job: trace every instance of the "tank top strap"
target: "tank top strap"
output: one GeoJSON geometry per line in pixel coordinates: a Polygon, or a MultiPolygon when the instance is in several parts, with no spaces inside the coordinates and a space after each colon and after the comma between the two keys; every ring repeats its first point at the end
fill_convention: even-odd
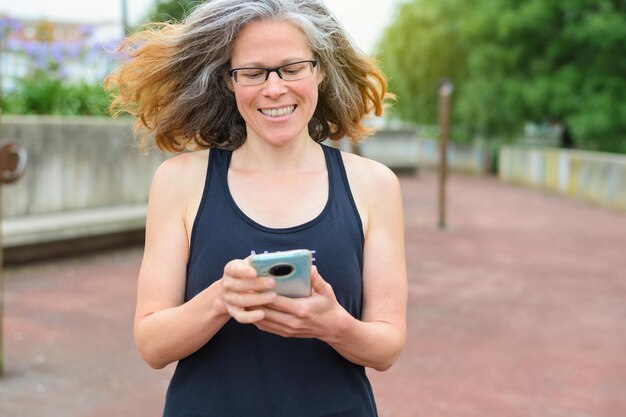
{"type": "Polygon", "coordinates": [[[359,212],[350,187],[347,174],[340,149],[322,145],[326,156],[330,180],[330,188],[329,192],[334,192],[334,202],[342,208],[341,212],[345,213],[347,212],[354,216],[358,225],[361,241],[364,242],[363,225],[359,212]]]}
{"type": "Polygon", "coordinates": [[[221,175],[226,175],[227,168],[227,156],[231,151],[223,151],[217,148],[210,148],[208,152],[207,170],[201,199],[196,216],[193,223],[190,244],[190,252],[189,257],[192,259],[198,237],[198,229],[205,213],[208,210],[207,205],[211,205],[210,209],[211,215],[216,216],[222,215],[225,212],[223,204],[215,204],[215,202],[219,202],[223,199],[219,198],[224,194],[224,190],[220,180],[221,175]]]}

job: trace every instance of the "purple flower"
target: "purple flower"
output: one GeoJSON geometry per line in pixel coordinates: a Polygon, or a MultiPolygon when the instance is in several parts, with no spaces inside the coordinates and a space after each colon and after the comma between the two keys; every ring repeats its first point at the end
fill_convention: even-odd
{"type": "Polygon", "coordinates": [[[51,57],[53,61],[60,64],[63,62],[64,53],[64,44],[61,42],[54,42],[50,44],[49,43],[47,53],[51,57]]]}
{"type": "MultiPolygon", "coordinates": [[[[97,83],[104,78],[120,58],[116,52],[120,39],[112,39],[105,41],[95,41],[90,38],[94,33],[94,26],[90,25],[77,27],[77,31],[82,37],[69,40],[46,42],[10,38],[6,43],[7,50],[19,56],[19,63],[10,67],[8,73],[20,75],[16,78],[38,76],[42,75],[51,80],[57,80],[69,83],[75,83],[86,79],[97,83]]],[[[19,28],[18,20],[1,18],[0,20],[0,37],[11,28],[19,28]]]]}
{"type": "Polygon", "coordinates": [[[6,49],[10,51],[14,51],[16,52],[21,50],[22,49],[22,45],[18,40],[14,39],[8,39],[6,43],[6,49]]]}
{"type": "MultiPolygon", "coordinates": [[[[26,42],[22,44],[22,48],[23,52],[31,56],[33,56],[36,54],[37,46],[35,42],[26,42]]],[[[20,48],[15,48],[18,49],[20,48]]]]}
{"type": "Polygon", "coordinates": [[[35,61],[35,65],[36,69],[43,70],[44,70],[48,69],[49,63],[47,57],[43,55],[38,55],[35,61]]]}
{"type": "Polygon", "coordinates": [[[81,43],[77,42],[73,42],[69,43],[68,41],[65,46],[65,52],[70,59],[78,59],[81,55],[83,51],[83,46],[81,43]]]}
{"type": "Polygon", "coordinates": [[[95,28],[93,25],[82,25],[77,28],[77,31],[82,37],[87,38],[91,37],[94,34],[95,28]]]}
{"type": "Polygon", "coordinates": [[[21,27],[20,23],[17,19],[9,17],[0,17],[0,34],[2,34],[16,31],[21,27]]]}

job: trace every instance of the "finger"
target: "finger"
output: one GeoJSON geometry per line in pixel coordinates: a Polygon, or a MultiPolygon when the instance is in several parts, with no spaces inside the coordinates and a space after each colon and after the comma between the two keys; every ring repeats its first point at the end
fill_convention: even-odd
{"type": "Polygon", "coordinates": [[[266,321],[267,320],[262,320],[254,323],[254,325],[259,329],[266,332],[275,334],[284,338],[293,337],[290,331],[284,327],[278,324],[266,321]]]}
{"type": "Polygon", "coordinates": [[[255,326],[259,329],[266,332],[271,333],[278,335],[282,337],[290,337],[282,326],[272,322],[268,322],[268,321],[264,319],[254,323],[255,326]]]}
{"type": "Polygon", "coordinates": [[[232,277],[245,279],[246,278],[251,279],[257,277],[256,271],[248,262],[244,260],[237,259],[231,261],[227,263],[224,269],[224,274],[232,277]]]}
{"type": "Polygon", "coordinates": [[[240,323],[244,324],[248,324],[255,323],[264,319],[265,314],[262,310],[256,309],[250,310],[246,310],[243,308],[235,306],[228,306],[228,312],[234,319],[240,323]]]}
{"type": "Polygon", "coordinates": [[[239,292],[245,292],[256,291],[260,292],[272,289],[275,285],[275,279],[268,277],[258,277],[241,279],[228,276],[223,281],[223,288],[228,291],[239,292]]]}
{"type": "Polygon", "coordinates": [[[266,293],[251,292],[243,293],[239,292],[227,292],[224,294],[224,298],[227,304],[237,307],[242,308],[254,307],[269,304],[275,301],[276,297],[276,293],[272,292],[264,292],[266,293]]]}
{"type": "Polygon", "coordinates": [[[314,310],[316,303],[312,298],[291,298],[278,295],[275,301],[267,305],[265,309],[266,314],[270,314],[270,316],[278,321],[291,320],[309,320],[314,314],[314,310]],[[275,313],[281,313],[279,315],[275,313]]]}
{"type": "Polygon", "coordinates": [[[296,318],[291,314],[278,310],[274,309],[273,305],[269,307],[262,307],[258,309],[264,312],[264,321],[275,323],[279,323],[284,325],[289,324],[293,325],[293,321],[296,318]]]}
{"type": "Polygon", "coordinates": [[[332,290],[331,286],[325,281],[319,273],[316,266],[312,266],[311,275],[311,285],[314,291],[317,293],[323,294],[328,293],[329,290],[332,290]]]}
{"type": "Polygon", "coordinates": [[[270,309],[262,309],[265,315],[264,319],[254,323],[261,330],[276,334],[283,337],[316,337],[309,329],[302,326],[302,321],[290,315],[285,315],[279,312],[273,311],[270,309]]]}
{"type": "Polygon", "coordinates": [[[269,306],[272,309],[286,313],[293,314],[294,312],[299,310],[299,305],[304,299],[292,298],[288,297],[279,295],[277,295],[275,299],[269,306]]]}

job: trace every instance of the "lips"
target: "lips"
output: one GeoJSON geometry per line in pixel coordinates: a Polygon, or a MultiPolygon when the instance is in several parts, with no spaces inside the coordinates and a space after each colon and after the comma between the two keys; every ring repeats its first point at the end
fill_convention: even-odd
{"type": "Polygon", "coordinates": [[[292,106],[287,106],[279,108],[267,109],[260,109],[259,111],[263,114],[268,117],[280,117],[288,115],[294,112],[296,107],[295,105],[290,105],[292,106]]]}

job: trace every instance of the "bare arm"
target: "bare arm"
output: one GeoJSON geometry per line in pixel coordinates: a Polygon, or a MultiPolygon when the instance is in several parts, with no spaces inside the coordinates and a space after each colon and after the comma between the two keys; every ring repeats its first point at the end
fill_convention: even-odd
{"type": "Polygon", "coordinates": [[[135,340],[142,357],[151,367],[160,368],[192,354],[209,341],[232,316],[241,323],[248,323],[262,318],[257,311],[248,311],[248,307],[254,307],[273,301],[275,293],[258,293],[263,289],[271,289],[275,281],[258,279],[246,260],[233,260],[225,266],[223,277],[185,303],[186,266],[189,254],[190,231],[196,216],[202,193],[203,184],[196,179],[205,177],[207,162],[205,153],[199,153],[178,155],[162,164],[155,175],[150,193],[146,229],[146,241],[144,257],[139,275],[135,321],[135,340]]]}
{"type": "Polygon", "coordinates": [[[381,177],[371,181],[370,186],[375,193],[369,202],[367,235],[365,243],[363,281],[364,294],[362,320],[358,321],[346,313],[340,315],[337,321],[336,332],[328,336],[327,342],[350,361],[374,368],[380,371],[389,369],[399,356],[405,344],[406,326],[407,281],[404,242],[404,229],[401,193],[397,178],[385,168],[381,170],[381,177]]]}
{"type": "Polygon", "coordinates": [[[137,303],[135,321],[135,338],[137,346],[142,356],[151,367],[160,368],[189,355],[201,347],[222,327],[229,317],[219,298],[219,281],[202,292],[188,302],[184,303],[186,268],[189,250],[186,214],[190,203],[197,192],[197,185],[187,181],[189,171],[195,171],[194,164],[200,164],[207,160],[194,155],[181,155],[164,162],[156,172],[150,192],[146,228],[146,242],[144,256],[138,280],[137,303]]]}

